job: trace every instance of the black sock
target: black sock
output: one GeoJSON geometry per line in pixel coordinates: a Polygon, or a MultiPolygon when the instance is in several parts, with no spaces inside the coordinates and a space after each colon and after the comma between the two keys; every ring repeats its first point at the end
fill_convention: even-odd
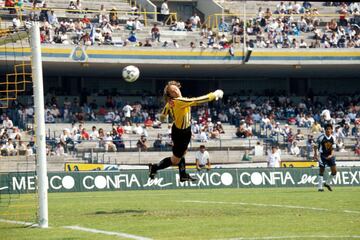
{"type": "Polygon", "coordinates": [[[156,171],[159,170],[167,168],[172,165],[171,157],[166,157],[168,158],[165,158],[158,163],[159,164],[154,165],[156,171]]]}
{"type": "Polygon", "coordinates": [[[182,157],[178,165],[179,169],[179,172],[180,176],[184,176],[186,173],[186,166],[185,159],[186,158],[182,157]]]}

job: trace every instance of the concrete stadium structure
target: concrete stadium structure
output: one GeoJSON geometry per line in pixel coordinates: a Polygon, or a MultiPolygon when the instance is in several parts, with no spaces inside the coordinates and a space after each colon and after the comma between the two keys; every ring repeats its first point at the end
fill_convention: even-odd
{"type": "MultiPolygon", "coordinates": [[[[183,49],[148,49],[104,47],[94,47],[84,48],[83,53],[87,55],[86,61],[79,61],[73,57],[73,53],[77,47],[55,46],[42,46],[45,83],[45,87],[63,87],[64,82],[70,82],[72,91],[76,92],[84,88],[92,89],[97,87],[100,79],[102,86],[128,90],[130,88],[149,91],[153,94],[157,94],[162,88],[164,81],[171,79],[177,79],[199,85],[199,89],[193,88],[191,94],[196,94],[201,91],[200,86],[206,91],[215,87],[222,87],[226,92],[236,94],[236,90],[252,89],[256,90],[271,89],[277,89],[286,90],[289,94],[302,95],[310,88],[315,92],[322,91],[345,93],[360,88],[359,74],[358,67],[360,63],[360,49],[300,49],[294,50],[272,49],[255,49],[247,63],[243,63],[244,52],[236,52],[233,58],[227,51],[209,50],[204,51],[183,49]],[[139,66],[141,77],[134,85],[130,85],[121,80],[121,71],[123,67],[130,64],[139,66]]],[[[24,49],[24,54],[18,49],[13,50],[8,48],[0,47],[0,59],[2,72],[11,61],[29,60],[30,49],[24,49]]]]}

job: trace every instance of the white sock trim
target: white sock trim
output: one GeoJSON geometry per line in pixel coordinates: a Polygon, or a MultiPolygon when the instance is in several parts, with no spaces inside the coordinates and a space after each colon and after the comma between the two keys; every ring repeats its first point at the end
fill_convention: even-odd
{"type": "Polygon", "coordinates": [[[321,176],[319,175],[318,189],[323,189],[323,176],[321,176]]]}

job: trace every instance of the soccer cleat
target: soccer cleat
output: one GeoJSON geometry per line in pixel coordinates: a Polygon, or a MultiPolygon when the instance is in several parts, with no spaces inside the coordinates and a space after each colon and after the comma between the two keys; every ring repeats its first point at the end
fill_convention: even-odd
{"type": "Polygon", "coordinates": [[[156,170],[154,169],[154,165],[150,163],[149,166],[149,178],[153,180],[155,178],[156,174],[156,170]]]}
{"type": "Polygon", "coordinates": [[[332,189],[330,185],[326,183],[324,183],[324,187],[325,187],[330,191],[332,191],[332,189]]]}
{"type": "Polygon", "coordinates": [[[324,189],[318,189],[319,192],[324,192],[324,189]]]}
{"type": "Polygon", "coordinates": [[[188,174],[184,174],[183,176],[180,176],[180,182],[190,181],[193,182],[199,180],[196,178],[192,177],[188,174]]]}

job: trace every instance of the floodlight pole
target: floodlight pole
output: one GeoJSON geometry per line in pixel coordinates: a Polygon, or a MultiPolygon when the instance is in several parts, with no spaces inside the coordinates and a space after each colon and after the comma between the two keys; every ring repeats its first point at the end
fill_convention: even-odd
{"type": "Polygon", "coordinates": [[[47,191],[48,187],[47,172],[45,132],[45,124],[44,101],[43,78],[42,62],[41,51],[40,36],[39,23],[34,21],[31,30],[32,69],[33,89],[34,97],[36,129],[36,150],[38,186],[39,212],[39,227],[44,228],[48,228],[48,200],[47,191]]]}

